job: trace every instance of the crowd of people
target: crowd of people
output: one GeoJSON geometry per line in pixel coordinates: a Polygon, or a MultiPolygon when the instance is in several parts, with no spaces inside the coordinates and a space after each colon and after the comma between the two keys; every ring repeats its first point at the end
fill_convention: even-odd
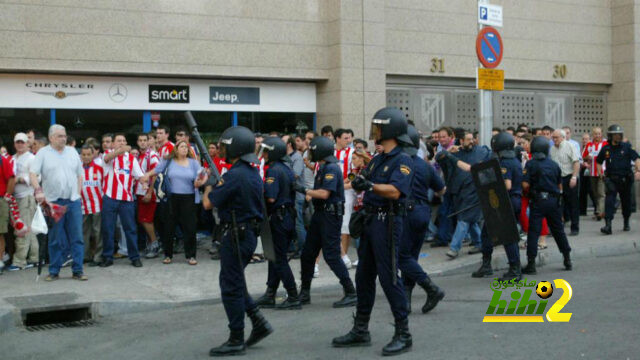
{"type": "MultiPolygon", "coordinates": [[[[201,194],[206,180],[208,164],[201,159],[199,149],[191,141],[189,131],[182,127],[176,129],[172,142],[170,129],[163,125],[150,132],[139,134],[135,146],[129,146],[125,134],[104,134],[101,139],[87,138],[79,149],[80,163],[76,169],[81,182],[79,196],[82,219],[71,223],[82,230],[82,237],[71,236],[72,240],[81,240],[84,245],[82,261],[90,266],[112,266],[114,258],[128,257],[134,266],[141,266],[140,256],[152,259],[162,253],[165,265],[171,263],[175,252],[184,251],[189,264],[196,265],[196,233],[199,223],[213,234],[212,257],[216,260],[220,233],[216,229],[217,214],[202,211],[201,194]],[[155,178],[159,173],[169,185],[172,195],[163,201],[156,196],[155,178]]],[[[591,133],[582,134],[579,142],[572,139],[571,128],[554,129],[550,127],[530,128],[523,124],[516,128],[510,127],[503,130],[514,137],[518,160],[523,168],[531,156],[531,142],[535,136],[544,136],[550,143],[550,157],[561,167],[563,183],[563,220],[571,223],[569,236],[579,235],[579,217],[586,215],[589,199],[593,206],[593,219],[605,219],[605,190],[604,167],[595,161],[606,142],[601,128],[594,128],[591,133]]],[[[38,173],[38,184],[42,183],[42,175],[32,169],[39,149],[54,146],[55,131],[48,138],[31,130],[14,136],[14,156],[4,152],[0,181],[0,192],[15,197],[23,221],[29,226],[36,209],[36,188],[30,178],[30,173],[38,173]]],[[[362,194],[357,194],[350,186],[348,174],[358,174],[381,149],[378,145],[370,153],[368,141],[355,137],[352,130],[324,126],[319,133],[335,142],[335,152],[344,182],[345,209],[340,229],[340,256],[347,269],[357,266],[358,260],[349,258],[348,252],[351,242],[349,223],[352,212],[362,207],[362,194]]],[[[470,242],[469,254],[481,253],[480,222],[459,220],[460,216],[450,216],[454,208],[452,191],[440,196],[429,190],[431,217],[425,240],[433,247],[447,246],[450,259],[459,256],[463,242],[470,242]]],[[[297,184],[311,189],[319,166],[310,160],[309,145],[317,133],[310,130],[300,134],[256,133],[256,154],[260,153],[263,139],[276,136],[285,142],[287,156],[297,184]]],[[[8,203],[4,198],[0,200],[0,252],[5,270],[16,271],[32,267],[38,262],[38,241],[32,232],[15,238],[12,256],[5,252],[5,238],[10,220],[8,203]]],[[[428,134],[421,134],[419,156],[426,159],[437,171],[442,179],[445,175],[434,157],[439,152],[478,145],[478,133],[458,128],[443,127],[428,134]]],[[[311,207],[302,194],[297,193],[295,203],[295,223],[296,241],[289,250],[291,256],[298,259],[304,247],[309,223],[305,224],[305,214],[311,207]]],[[[218,156],[219,143],[208,143],[208,151],[220,174],[226,172],[231,166],[218,156]]],[[[528,230],[528,200],[524,197],[518,219],[523,239],[528,230]]],[[[72,242],[62,244],[61,267],[80,261],[71,254],[72,242]]],[[[544,219],[538,244],[538,249],[545,249],[549,227],[544,219]]],[[[67,136],[63,128],[55,127],[65,141],[66,147],[74,147],[75,140],[67,136]]],[[[77,183],[69,179],[64,183],[59,183],[55,190],[70,188],[77,183]]],[[[262,156],[257,166],[263,179],[265,175],[265,163],[262,156]]],[[[49,149],[41,153],[43,157],[38,163],[52,161],[49,149]]],[[[629,204],[630,211],[635,211],[635,196],[628,196],[629,204]]],[[[262,262],[261,254],[254,254],[254,262],[262,262]]],[[[74,200],[74,196],[66,195],[63,199],[74,200]]],[[[494,127],[493,136],[502,130],[494,127]]],[[[467,204],[475,198],[466,196],[467,204]]],[[[317,263],[313,274],[319,275],[317,263]]]]}

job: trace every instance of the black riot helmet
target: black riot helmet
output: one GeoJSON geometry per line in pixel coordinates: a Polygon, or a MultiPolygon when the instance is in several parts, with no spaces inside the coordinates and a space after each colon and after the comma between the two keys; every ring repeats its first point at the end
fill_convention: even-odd
{"type": "Polygon", "coordinates": [[[232,127],[226,129],[221,136],[220,141],[220,146],[227,160],[238,158],[246,162],[252,163],[256,163],[260,162],[254,152],[255,148],[255,138],[254,134],[250,129],[240,126],[232,127]]]}
{"type": "Polygon", "coordinates": [[[285,160],[286,156],[286,145],[282,139],[274,136],[271,136],[264,139],[261,145],[261,152],[267,151],[269,155],[269,162],[272,162],[280,160],[285,160]]]}
{"type": "Polygon", "coordinates": [[[407,128],[408,124],[403,112],[394,107],[386,107],[377,111],[373,116],[370,134],[370,139],[376,141],[377,144],[380,140],[395,139],[402,144],[411,146],[413,144],[407,133],[407,128]]]}
{"type": "Polygon", "coordinates": [[[497,134],[492,137],[491,142],[491,147],[492,151],[496,153],[500,158],[515,158],[515,153],[514,149],[515,143],[514,137],[510,134],[505,131],[497,134]]]}
{"type": "Polygon", "coordinates": [[[624,133],[623,129],[620,125],[614,124],[610,126],[609,126],[607,130],[607,139],[609,142],[613,141],[613,135],[620,134],[620,139],[616,141],[621,143],[624,135],[624,133]]]}
{"type": "Polygon", "coordinates": [[[542,136],[537,136],[533,138],[533,139],[530,145],[531,152],[533,158],[538,160],[545,159],[548,155],[549,150],[550,146],[549,141],[546,137],[542,136]]]}
{"type": "Polygon", "coordinates": [[[317,162],[318,161],[324,160],[328,162],[336,162],[338,161],[334,154],[334,143],[329,138],[322,136],[317,136],[313,138],[310,144],[310,149],[311,161],[317,162]]]}
{"type": "Polygon", "coordinates": [[[417,130],[414,126],[410,125],[408,125],[407,130],[407,134],[410,139],[412,143],[411,145],[405,144],[403,144],[404,150],[408,155],[413,156],[417,154],[420,144],[420,136],[417,130]]]}

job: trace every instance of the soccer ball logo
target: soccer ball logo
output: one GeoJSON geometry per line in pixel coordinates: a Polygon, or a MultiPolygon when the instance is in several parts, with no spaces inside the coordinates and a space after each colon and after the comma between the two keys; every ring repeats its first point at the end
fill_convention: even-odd
{"type": "Polygon", "coordinates": [[[549,298],[552,295],[553,291],[553,287],[551,283],[547,281],[542,281],[537,284],[536,291],[536,293],[540,298],[545,299],[549,298]]]}

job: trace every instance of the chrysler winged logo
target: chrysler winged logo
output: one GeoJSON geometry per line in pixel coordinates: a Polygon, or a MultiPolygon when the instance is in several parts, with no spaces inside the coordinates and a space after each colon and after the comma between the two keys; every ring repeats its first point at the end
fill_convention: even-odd
{"type": "Polygon", "coordinates": [[[124,101],[127,97],[127,89],[123,84],[117,83],[115,83],[110,87],[109,92],[109,96],[112,101],[119,103],[124,101]]]}
{"type": "Polygon", "coordinates": [[[65,97],[84,95],[89,93],[89,91],[74,91],[70,92],[66,91],[67,89],[90,90],[94,88],[94,84],[82,83],[74,83],[52,82],[28,82],[24,85],[30,89],[49,89],[54,91],[39,91],[31,90],[31,92],[37,94],[47,96],[52,96],[60,100],[67,98],[65,97]]]}

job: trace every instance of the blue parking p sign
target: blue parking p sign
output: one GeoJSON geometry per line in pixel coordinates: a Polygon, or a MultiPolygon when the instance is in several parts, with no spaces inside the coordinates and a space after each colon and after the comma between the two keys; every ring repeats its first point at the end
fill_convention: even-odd
{"type": "Polygon", "coordinates": [[[480,6],[479,9],[479,18],[482,20],[487,20],[488,12],[488,11],[487,7],[484,6],[480,6]]]}
{"type": "Polygon", "coordinates": [[[478,4],[478,23],[485,25],[501,27],[503,26],[503,15],[502,6],[497,5],[485,4],[478,4]]]}

